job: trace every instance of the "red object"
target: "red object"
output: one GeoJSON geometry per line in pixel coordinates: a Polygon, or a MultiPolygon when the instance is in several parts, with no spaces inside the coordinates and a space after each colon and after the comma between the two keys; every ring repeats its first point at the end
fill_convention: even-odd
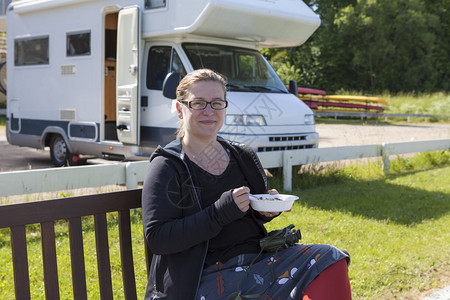
{"type": "MultiPolygon", "coordinates": [[[[326,91],[322,90],[314,89],[310,88],[298,87],[298,93],[301,94],[307,94],[322,95],[326,95],[326,91]]],[[[289,91],[289,86],[286,86],[288,89],[289,91]]]]}
{"type": "Polygon", "coordinates": [[[359,109],[372,110],[383,111],[383,107],[379,106],[368,105],[351,103],[334,102],[330,102],[314,101],[304,100],[304,103],[307,105],[312,109],[318,109],[321,107],[325,107],[323,108],[330,107],[337,107],[344,108],[359,109]]]}
{"type": "Polygon", "coordinates": [[[298,87],[298,93],[303,94],[311,94],[322,95],[326,95],[326,91],[322,90],[308,88],[298,87]]]}
{"type": "Polygon", "coordinates": [[[72,162],[75,163],[77,163],[80,159],[78,151],[77,153],[74,153],[72,157],[72,162]]]}
{"type": "Polygon", "coordinates": [[[328,300],[332,299],[339,300],[351,300],[351,289],[348,274],[347,262],[346,259],[342,259],[327,268],[323,271],[309,284],[305,290],[302,300],[328,300]]]}

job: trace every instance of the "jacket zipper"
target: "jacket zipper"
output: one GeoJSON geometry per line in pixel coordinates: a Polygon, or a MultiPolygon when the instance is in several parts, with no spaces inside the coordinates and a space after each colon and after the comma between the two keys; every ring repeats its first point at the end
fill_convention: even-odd
{"type": "MultiPolygon", "coordinates": [[[[205,263],[208,249],[209,245],[209,240],[207,240],[206,243],[202,262],[199,274],[198,273],[198,278],[196,290],[195,294],[194,299],[197,299],[199,288],[200,286],[202,273],[203,267],[205,263]]],[[[191,183],[192,186],[195,186],[192,177],[191,173],[188,166],[184,160],[184,151],[182,150],[180,154],[180,158],[187,170],[191,183]]],[[[196,189],[194,189],[194,194],[198,205],[201,211],[202,208],[201,205],[196,189]]]]}

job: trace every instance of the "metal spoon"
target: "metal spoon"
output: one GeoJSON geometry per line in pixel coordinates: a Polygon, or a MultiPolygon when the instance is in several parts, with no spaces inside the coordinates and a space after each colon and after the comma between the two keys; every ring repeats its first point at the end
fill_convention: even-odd
{"type": "Polygon", "coordinates": [[[259,200],[259,198],[250,193],[249,194],[249,198],[252,198],[254,200],[259,200]]]}

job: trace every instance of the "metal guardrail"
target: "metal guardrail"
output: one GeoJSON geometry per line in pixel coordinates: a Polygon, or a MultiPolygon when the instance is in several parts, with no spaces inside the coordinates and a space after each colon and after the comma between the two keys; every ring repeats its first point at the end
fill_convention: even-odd
{"type": "Polygon", "coordinates": [[[355,113],[349,112],[314,112],[314,116],[333,117],[336,119],[339,117],[359,117],[362,119],[369,117],[377,117],[392,118],[397,117],[410,119],[411,118],[449,118],[450,120],[450,115],[442,115],[420,114],[408,114],[386,113],[379,113],[353,112],[355,113]]]}
{"type": "MultiPolygon", "coordinates": [[[[129,189],[137,188],[139,183],[144,181],[145,175],[149,164],[147,160],[137,162],[119,162],[115,164],[83,166],[64,168],[55,168],[36,170],[6,172],[0,173],[0,197],[25,194],[49,192],[110,185],[124,185],[129,189]]],[[[266,168],[283,168],[283,190],[292,192],[292,166],[334,161],[375,157],[381,157],[383,162],[383,168],[386,174],[389,174],[389,157],[393,155],[450,149],[450,139],[433,140],[366,145],[309,149],[285,151],[263,152],[258,154],[262,164],[266,168]]]]}
{"type": "Polygon", "coordinates": [[[116,163],[112,164],[100,165],[79,166],[60,168],[55,168],[6,172],[0,173],[0,196],[7,196],[69,190],[81,188],[99,187],[110,185],[124,185],[129,189],[133,189],[138,187],[138,183],[143,181],[148,165],[148,161],[140,161],[138,162],[116,163]]]}
{"type": "Polygon", "coordinates": [[[394,155],[442,150],[450,149],[450,139],[440,139],[436,140],[416,141],[409,142],[389,143],[366,145],[321,148],[259,153],[257,153],[264,167],[269,168],[283,167],[283,189],[286,191],[292,191],[292,166],[344,160],[377,157],[382,157],[382,167],[387,176],[389,173],[389,156],[394,155]]]}

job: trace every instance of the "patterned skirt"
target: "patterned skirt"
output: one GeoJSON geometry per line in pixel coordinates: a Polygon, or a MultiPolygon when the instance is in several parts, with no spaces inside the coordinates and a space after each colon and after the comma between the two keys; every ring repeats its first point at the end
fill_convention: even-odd
{"type": "Polygon", "coordinates": [[[340,260],[345,258],[349,261],[348,255],[335,247],[321,244],[312,245],[296,245],[275,253],[249,254],[242,254],[231,259],[224,264],[218,262],[214,265],[208,267],[203,270],[200,287],[196,297],[201,300],[212,300],[227,299],[231,295],[240,295],[242,299],[250,298],[255,299],[278,299],[282,300],[293,299],[301,299],[306,288],[325,268],[340,260]]]}

